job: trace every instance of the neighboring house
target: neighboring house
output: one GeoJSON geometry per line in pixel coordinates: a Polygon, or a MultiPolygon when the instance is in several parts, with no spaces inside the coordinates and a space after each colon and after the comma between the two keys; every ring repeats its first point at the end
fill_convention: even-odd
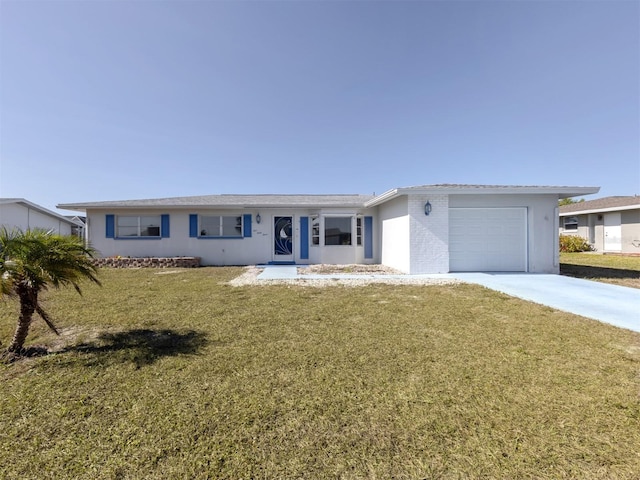
{"type": "Polygon", "coordinates": [[[85,234],[84,229],[86,221],[86,217],[77,215],[73,216],[66,215],[65,218],[67,218],[76,224],[71,228],[71,234],[80,238],[84,238],[85,234]]]}
{"type": "Polygon", "coordinates": [[[10,230],[19,229],[24,231],[38,228],[55,231],[57,233],[64,235],[71,235],[73,228],[79,226],[78,222],[56,213],[22,198],[0,198],[0,225],[10,230]]]}
{"type": "Polygon", "coordinates": [[[598,252],[640,253],[640,196],[613,196],[561,206],[559,210],[560,220],[560,234],[577,235],[585,238],[598,252]]]}
{"type": "Polygon", "coordinates": [[[441,273],[456,271],[505,271],[558,273],[558,199],[597,193],[598,187],[452,185],[427,185],[394,189],[377,196],[361,195],[218,195],[174,198],[65,204],[58,208],[87,212],[86,237],[102,256],[162,257],[177,256],[198,256],[204,265],[247,265],[267,263],[328,264],[345,264],[380,263],[410,274],[441,273]]]}

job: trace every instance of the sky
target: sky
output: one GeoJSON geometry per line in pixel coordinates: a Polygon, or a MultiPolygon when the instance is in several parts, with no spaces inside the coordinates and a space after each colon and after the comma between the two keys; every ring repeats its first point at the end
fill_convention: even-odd
{"type": "Polygon", "coordinates": [[[441,183],[601,186],[600,193],[591,197],[640,194],[640,1],[518,1],[153,1],[68,1],[0,0],[0,197],[22,197],[52,210],[63,203],[234,193],[344,193],[379,194],[392,188],[441,183]]]}

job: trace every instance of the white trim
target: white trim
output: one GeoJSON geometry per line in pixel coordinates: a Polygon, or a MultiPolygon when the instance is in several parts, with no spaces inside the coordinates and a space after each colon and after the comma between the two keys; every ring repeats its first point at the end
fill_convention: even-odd
{"type": "Polygon", "coordinates": [[[0,204],[4,205],[15,204],[21,205],[27,207],[28,211],[33,210],[40,212],[40,213],[54,217],[60,221],[63,221],[68,224],[74,226],[84,226],[79,222],[74,221],[62,215],[47,209],[41,206],[27,200],[23,198],[0,198],[0,204]]]}
{"type": "Polygon", "coordinates": [[[484,186],[480,185],[476,186],[472,185],[466,186],[435,186],[415,187],[401,188],[390,190],[365,203],[365,207],[372,207],[388,201],[399,196],[412,194],[423,195],[437,194],[460,195],[474,194],[475,195],[532,194],[551,194],[558,195],[558,199],[597,193],[601,189],[598,187],[574,187],[518,186],[484,186]]]}
{"type": "MultiPolygon", "coordinates": [[[[553,265],[555,267],[559,267],[560,262],[560,258],[559,247],[560,249],[559,240],[559,235],[553,235],[554,240],[553,245],[554,250],[553,265]]],[[[554,209],[554,219],[553,217],[554,225],[554,232],[558,232],[560,227],[559,226],[559,217],[558,213],[560,208],[556,206],[554,209]]]]}
{"type": "Polygon", "coordinates": [[[594,213],[601,213],[621,211],[625,210],[629,210],[640,209],[640,204],[633,204],[635,205],[630,205],[614,207],[610,207],[595,209],[591,209],[575,211],[567,212],[560,212],[559,215],[560,217],[569,216],[573,216],[594,213]]]}

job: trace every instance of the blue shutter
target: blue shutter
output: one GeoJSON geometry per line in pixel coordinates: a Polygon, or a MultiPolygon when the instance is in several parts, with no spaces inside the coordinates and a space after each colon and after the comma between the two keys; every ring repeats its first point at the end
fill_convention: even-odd
{"type": "Polygon", "coordinates": [[[196,214],[190,214],[189,217],[189,237],[193,238],[197,238],[198,236],[198,215],[196,214]]]}
{"type": "Polygon", "coordinates": [[[300,259],[309,259],[309,217],[300,217],[300,259]]]}
{"type": "Polygon", "coordinates": [[[243,217],[244,235],[242,235],[246,238],[252,237],[252,215],[250,214],[244,214],[243,217]]]}
{"type": "Polygon", "coordinates": [[[371,216],[365,216],[364,219],[364,257],[367,259],[373,259],[373,220],[371,216]]]}
{"type": "Polygon", "coordinates": [[[170,236],[170,231],[169,216],[168,214],[164,214],[162,215],[161,216],[161,237],[164,238],[169,238],[170,236]]]}
{"type": "Polygon", "coordinates": [[[107,214],[105,219],[106,227],[106,238],[115,238],[115,216],[112,214],[107,214]]]}

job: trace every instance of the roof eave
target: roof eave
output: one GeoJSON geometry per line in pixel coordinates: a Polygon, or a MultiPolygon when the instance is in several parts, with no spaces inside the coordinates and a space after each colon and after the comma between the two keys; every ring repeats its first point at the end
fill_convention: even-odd
{"type": "Polygon", "coordinates": [[[367,208],[372,207],[379,205],[404,194],[403,189],[395,188],[397,189],[392,189],[385,192],[381,194],[366,202],[365,202],[364,206],[367,208]]]}
{"type": "Polygon", "coordinates": [[[596,213],[604,213],[618,211],[624,211],[629,210],[640,209],[640,204],[635,204],[633,205],[617,206],[598,208],[560,212],[558,215],[562,217],[567,216],[571,216],[587,214],[596,213]]]}
{"type": "Polygon", "coordinates": [[[424,195],[443,194],[447,195],[456,194],[478,194],[482,195],[491,194],[544,194],[557,195],[558,199],[569,198],[577,196],[594,194],[600,191],[600,187],[548,187],[522,186],[504,187],[500,186],[492,187],[484,187],[480,188],[475,186],[463,187],[451,187],[433,186],[431,187],[416,187],[398,188],[387,191],[380,195],[365,203],[366,207],[376,206],[403,195],[413,194],[424,195]]]}
{"type": "Polygon", "coordinates": [[[558,193],[560,199],[570,198],[578,196],[595,194],[600,191],[600,187],[568,187],[567,190],[561,193],[558,193]]]}
{"type": "Polygon", "coordinates": [[[324,204],[320,203],[314,204],[292,204],[282,205],[280,204],[253,204],[249,205],[241,204],[194,204],[182,205],[178,204],[168,205],[89,205],[59,204],[57,208],[68,210],[85,212],[88,210],[135,210],[154,209],[173,210],[196,209],[229,209],[233,210],[260,209],[280,209],[303,208],[307,209],[330,208],[363,208],[367,205],[363,203],[353,204],[324,204]]]}
{"type": "Polygon", "coordinates": [[[29,208],[37,211],[41,213],[55,218],[58,220],[74,226],[78,224],[62,215],[57,213],[23,198],[12,198],[10,203],[15,203],[20,204],[29,208]]]}

